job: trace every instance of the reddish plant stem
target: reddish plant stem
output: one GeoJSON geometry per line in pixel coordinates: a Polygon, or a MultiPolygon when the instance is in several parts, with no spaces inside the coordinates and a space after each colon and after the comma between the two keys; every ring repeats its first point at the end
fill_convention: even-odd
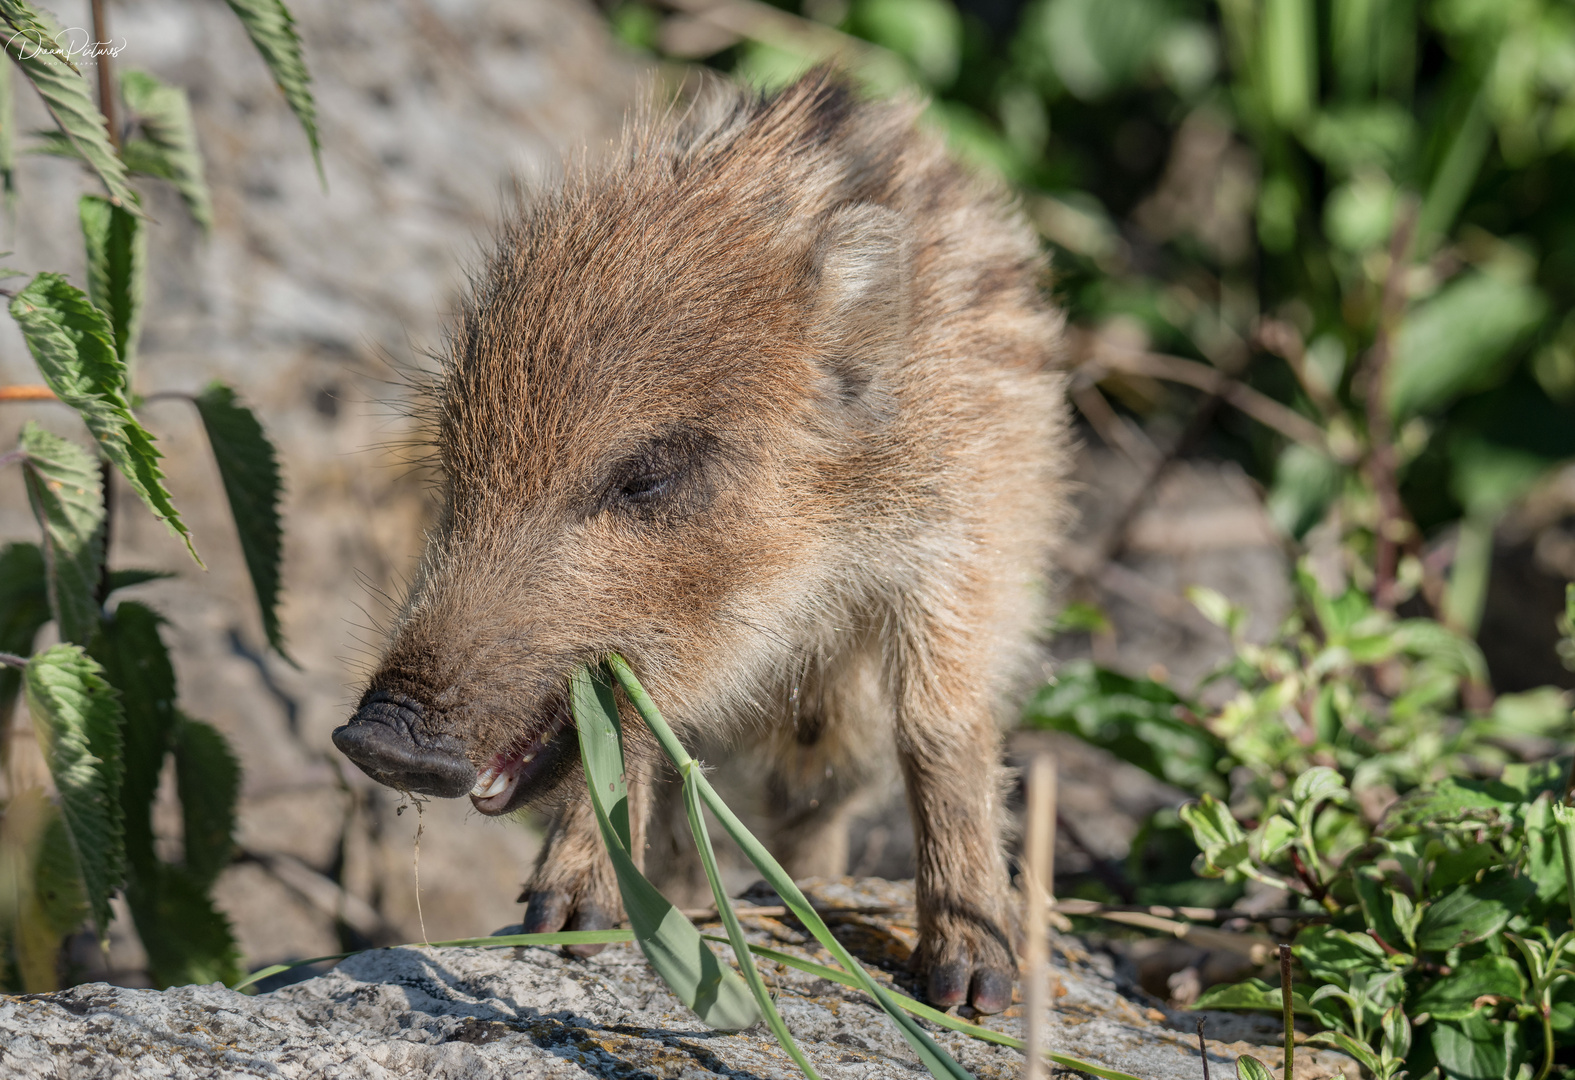
{"type": "Polygon", "coordinates": [[[1393,350],[1393,342],[1406,305],[1405,268],[1418,213],[1414,201],[1401,210],[1392,233],[1389,249],[1390,263],[1385,277],[1377,331],[1364,363],[1363,380],[1369,447],[1365,467],[1379,504],[1376,538],[1374,599],[1378,607],[1392,612],[1397,601],[1396,579],[1401,545],[1414,534],[1398,486],[1398,463],[1393,430],[1383,390],[1386,372],[1393,350]]]}

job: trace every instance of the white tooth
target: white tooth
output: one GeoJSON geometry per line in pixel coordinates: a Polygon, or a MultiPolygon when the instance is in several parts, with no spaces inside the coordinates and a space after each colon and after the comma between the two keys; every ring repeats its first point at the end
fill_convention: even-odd
{"type": "Polygon", "coordinates": [[[481,772],[471,794],[478,798],[489,798],[502,792],[508,784],[507,776],[490,766],[481,772]]]}

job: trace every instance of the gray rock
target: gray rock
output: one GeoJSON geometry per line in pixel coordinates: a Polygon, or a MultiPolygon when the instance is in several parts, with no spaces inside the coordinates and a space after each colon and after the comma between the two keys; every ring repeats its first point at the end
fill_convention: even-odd
{"type": "MultiPolygon", "coordinates": [[[[65,992],[0,998],[0,1076],[38,1078],[219,1077],[331,1078],[622,1078],[793,1078],[797,1071],[764,1028],[729,1035],[706,1030],[658,981],[634,946],[613,946],[592,960],[573,960],[543,948],[458,949],[394,948],[356,955],[329,973],[265,994],[250,997],[215,984],[150,991],[90,983],[65,992]]],[[[1150,1080],[1199,1080],[1202,1074],[1193,1028],[1197,1014],[1164,1012],[1124,985],[1108,955],[1087,952],[1074,938],[1060,938],[1053,949],[1055,1009],[1050,1028],[1051,1048],[1150,1080]]],[[[826,1080],[925,1075],[893,1027],[867,998],[825,980],[767,963],[762,967],[786,1021],[815,1067],[826,1080]]],[[[839,934],[863,956],[896,969],[898,989],[912,990],[899,964],[914,936],[898,917],[862,916],[838,921],[839,934]]],[[[1237,1055],[1248,1050],[1273,1065],[1277,1051],[1256,1045],[1277,1038],[1276,1024],[1209,1014],[1212,1029],[1244,1041],[1209,1044],[1211,1066],[1227,1075],[1237,1055]]],[[[1018,1076],[1024,1059],[1014,1050],[932,1027],[938,1040],[980,1080],[1018,1076]]],[[[867,905],[912,897],[908,887],[844,880],[810,888],[816,903],[867,905]]],[[[750,936],[774,947],[824,961],[794,924],[750,915],[750,936]]],[[[1297,1075],[1309,1080],[1337,1075],[1344,1060],[1328,1052],[1298,1052],[1297,1075]]],[[[1019,1007],[985,1022],[1012,1035],[1021,1034],[1019,1007]]]]}

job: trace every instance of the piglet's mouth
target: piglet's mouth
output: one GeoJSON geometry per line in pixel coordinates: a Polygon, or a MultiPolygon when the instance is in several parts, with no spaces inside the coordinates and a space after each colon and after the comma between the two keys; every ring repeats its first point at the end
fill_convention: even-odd
{"type": "Polygon", "coordinates": [[[540,781],[551,778],[577,746],[576,734],[566,701],[556,702],[547,711],[546,721],[538,730],[516,742],[508,749],[494,755],[480,770],[470,794],[471,801],[477,810],[490,816],[507,813],[525,804],[537,791],[540,781]]]}

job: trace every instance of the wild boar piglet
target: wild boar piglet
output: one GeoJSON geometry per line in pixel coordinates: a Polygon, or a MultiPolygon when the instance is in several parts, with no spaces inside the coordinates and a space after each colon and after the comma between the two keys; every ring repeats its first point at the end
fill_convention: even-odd
{"type": "MultiPolygon", "coordinates": [[[[896,748],[915,830],[921,966],[932,1002],[998,1012],[1010,1002],[1014,972],[998,731],[1042,626],[1048,553],[1061,522],[1066,445],[1062,381],[1052,366],[1062,319],[1042,296],[1047,268],[1035,236],[1001,190],[952,162],[911,103],[867,103],[838,76],[816,71],[772,97],[713,87],[694,106],[636,120],[602,162],[577,169],[508,218],[452,329],[447,358],[429,393],[445,495],[441,519],[356,713],[334,742],[372,778],[400,789],[470,800],[489,816],[532,805],[555,808],[554,826],[526,890],[528,931],[606,927],[622,917],[619,893],[585,799],[566,687],[573,669],[614,651],[624,656],[683,737],[768,747],[781,826],[769,840],[791,871],[841,872],[847,846],[835,833],[880,744],[896,748]]],[[[632,828],[643,851],[653,760],[642,758],[631,787],[632,828]]]]}

